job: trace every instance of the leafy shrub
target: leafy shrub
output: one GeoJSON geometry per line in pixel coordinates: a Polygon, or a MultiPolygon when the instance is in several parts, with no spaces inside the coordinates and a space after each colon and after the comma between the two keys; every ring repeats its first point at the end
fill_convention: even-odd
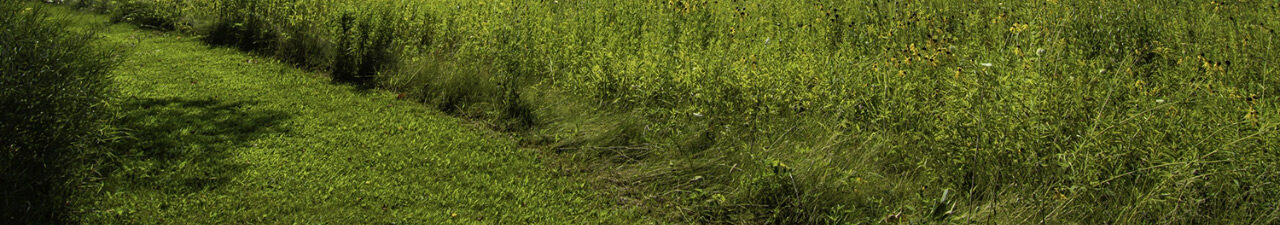
{"type": "Polygon", "coordinates": [[[39,7],[10,1],[0,2],[0,46],[0,89],[0,150],[0,199],[0,218],[36,223],[41,221],[50,222],[58,219],[60,203],[55,190],[60,181],[62,165],[99,127],[105,111],[104,101],[108,94],[109,79],[107,74],[114,62],[108,52],[91,45],[93,35],[67,31],[65,22],[52,17],[39,7]]]}
{"type": "Polygon", "coordinates": [[[111,15],[111,22],[125,22],[137,24],[144,27],[153,29],[189,31],[193,30],[198,21],[192,9],[207,3],[200,1],[176,1],[154,0],[64,0],[55,3],[66,4],[78,8],[96,11],[111,15]]]}
{"type": "Polygon", "coordinates": [[[284,26],[284,34],[280,35],[279,45],[275,50],[275,54],[283,60],[305,68],[320,70],[326,69],[332,66],[336,53],[334,45],[321,36],[321,32],[315,31],[320,29],[320,25],[308,24],[301,24],[293,26],[284,26]]]}
{"type": "Polygon", "coordinates": [[[372,85],[377,74],[395,63],[397,54],[393,49],[393,43],[398,33],[396,29],[400,16],[392,11],[377,10],[368,15],[360,16],[345,13],[339,20],[339,30],[337,54],[331,73],[334,80],[365,85],[372,85]]]}
{"type": "Polygon", "coordinates": [[[278,31],[272,29],[272,25],[267,23],[261,14],[255,13],[264,8],[262,1],[246,0],[223,1],[219,10],[221,16],[215,24],[206,39],[211,44],[233,46],[245,51],[269,51],[278,40],[278,31]]]}
{"type": "Polygon", "coordinates": [[[180,18],[175,11],[154,1],[145,1],[128,0],[118,2],[119,6],[113,11],[112,22],[129,22],[158,29],[167,30],[172,30],[179,26],[175,20],[180,18]]]}

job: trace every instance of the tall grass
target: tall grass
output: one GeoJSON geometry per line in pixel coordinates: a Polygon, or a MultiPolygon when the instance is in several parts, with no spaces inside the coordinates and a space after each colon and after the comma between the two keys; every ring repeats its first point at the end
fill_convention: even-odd
{"type": "Polygon", "coordinates": [[[66,22],[55,18],[36,5],[10,1],[0,2],[0,88],[0,131],[0,184],[0,220],[16,223],[52,223],[62,219],[63,194],[60,190],[66,177],[63,171],[71,160],[90,143],[89,139],[100,127],[106,111],[104,104],[110,82],[108,72],[114,63],[109,53],[91,44],[94,39],[92,35],[66,30],[66,22]]]}
{"type": "MultiPolygon", "coordinates": [[[[214,18],[214,29],[192,29],[217,41],[219,36],[254,37],[246,49],[273,54],[302,65],[332,72],[334,79],[393,89],[440,109],[522,133],[526,143],[560,157],[564,173],[592,176],[596,187],[617,194],[621,207],[650,207],[658,217],[702,223],[814,223],[941,222],[1182,224],[1211,223],[1269,224],[1280,218],[1279,152],[1275,151],[1280,97],[1276,33],[1280,3],[1261,1],[1033,1],[1011,2],[933,1],[904,2],[819,0],[799,1],[694,0],[664,1],[350,1],[338,0],[292,1],[268,0],[210,16],[210,7],[159,0],[156,5],[175,4],[182,18],[214,18]]],[[[246,1],[215,1],[218,9],[246,1]]]]}

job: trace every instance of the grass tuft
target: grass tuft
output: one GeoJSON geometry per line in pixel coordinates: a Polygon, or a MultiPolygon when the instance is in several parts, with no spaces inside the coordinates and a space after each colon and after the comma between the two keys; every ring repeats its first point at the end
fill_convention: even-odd
{"type": "Polygon", "coordinates": [[[68,215],[64,188],[70,179],[67,172],[83,149],[94,144],[106,115],[109,114],[107,100],[111,95],[111,77],[108,73],[117,62],[107,49],[90,43],[96,40],[94,33],[68,29],[69,23],[66,19],[52,15],[41,5],[10,1],[0,2],[0,59],[0,115],[0,209],[0,220],[33,224],[62,222],[68,215]]]}

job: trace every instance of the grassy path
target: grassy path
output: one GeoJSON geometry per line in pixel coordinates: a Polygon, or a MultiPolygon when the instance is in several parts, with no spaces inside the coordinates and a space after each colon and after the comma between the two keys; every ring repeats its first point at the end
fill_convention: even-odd
{"type": "Polygon", "coordinates": [[[224,48],[213,48],[189,36],[138,29],[128,25],[106,25],[104,17],[67,11],[79,24],[101,30],[107,44],[123,46],[120,52],[125,60],[116,73],[120,98],[112,102],[122,109],[114,129],[124,137],[110,143],[95,182],[81,186],[82,196],[72,203],[72,213],[78,221],[97,224],[140,223],[218,224],[267,223],[337,224],[410,224],[469,223],[515,224],[536,223],[571,224],[623,223],[637,218],[634,213],[602,210],[601,201],[570,178],[555,177],[540,164],[536,153],[520,149],[511,139],[470,125],[414,103],[396,100],[393,93],[360,90],[330,83],[327,78],[267,59],[224,48]]]}

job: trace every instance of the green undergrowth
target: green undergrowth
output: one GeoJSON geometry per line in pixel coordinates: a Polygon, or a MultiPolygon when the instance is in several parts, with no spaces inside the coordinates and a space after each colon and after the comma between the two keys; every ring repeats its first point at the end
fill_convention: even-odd
{"type": "Polygon", "coordinates": [[[1280,3],[1263,1],[830,1],[673,0],[669,1],[459,1],[239,0],[201,1],[70,1],[123,19],[200,35],[211,43],[234,46],[329,74],[333,80],[392,91],[405,98],[518,135],[522,145],[540,148],[562,175],[592,178],[591,188],[613,194],[615,208],[639,209],[669,221],[720,224],[964,223],[1269,224],[1280,218],[1276,124],[1280,123],[1279,55],[1280,3]]]}
{"type": "Polygon", "coordinates": [[[73,161],[92,144],[102,126],[109,108],[106,101],[111,95],[109,72],[116,63],[108,48],[102,48],[91,43],[97,39],[89,32],[66,30],[70,22],[38,5],[11,1],[0,2],[0,221],[15,224],[35,224],[56,223],[66,216],[64,206],[66,192],[60,188],[71,178],[65,174],[70,168],[64,162],[73,161]]]}

